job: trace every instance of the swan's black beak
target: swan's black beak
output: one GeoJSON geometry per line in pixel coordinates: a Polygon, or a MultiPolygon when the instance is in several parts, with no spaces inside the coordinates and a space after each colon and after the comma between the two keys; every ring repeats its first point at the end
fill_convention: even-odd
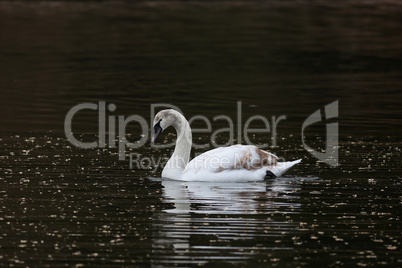
{"type": "Polygon", "coordinates": [[[161,126],[160,125],[160,120],[156,125],[155,123],[154,130],[154,134],[151,141],[153,142],[151,143],[155,142],[155,141],[158,137],[162,131],[163,130],[161,126]]]}

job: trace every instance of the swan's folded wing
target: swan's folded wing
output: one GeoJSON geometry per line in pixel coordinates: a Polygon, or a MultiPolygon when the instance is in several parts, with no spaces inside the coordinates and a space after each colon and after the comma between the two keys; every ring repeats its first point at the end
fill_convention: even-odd
{"type": "Polygon", "coordinates": [[[228,170],[254,170],[277,165],[277,156],[253,146],[243,145],[233,145],[235,146],[217,148],[206,152],[196,157],[189,162],[184,172],[188,172],[197,173],[202,170],[217,173],[228,170]]]}

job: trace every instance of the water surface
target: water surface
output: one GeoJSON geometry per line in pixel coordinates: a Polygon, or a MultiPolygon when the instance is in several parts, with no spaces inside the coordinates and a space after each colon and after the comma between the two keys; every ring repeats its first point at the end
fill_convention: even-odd
{"type": "MultiPolygon", "coordinates": [[[[59,267],[64,266],[120,267],[127,266],[185,267],[230,264],[235,266],[282,267],[401,266],[401,108],[401,6],[395,1],[334,3],[322,1],[307,4],[270,1],[265,3],[98,2],[89,3],[41,2],[0,2],[0,94],[0,261],[2,265],[59,267]],[[106,116],[140,115],[150,124],[150,104],[162,102],[174,104],[182,110],[187,118],[200,113],[212,121],[212,131],[229,126],[223,120],[213,121],[214,116],[226,115],[233,119],[237,130],[238,101],[242,103],[242,124],[252,115],[260,114],[271,120],[272,116],[287,115],[278,125],[277,147],[268,148],[285,160],[304,159],[283,177],[252,183],[191,183],[160,179],[161,169],[151,165],[146,168],[129,168],[128,154],[133,152],[146,157],[168,157],[173,149],[153,149],[148,142],[139,149],[126,149],[127,160],[118,160],[118,148],[79,149],[73,146],[64,135],[64,119],[69,109],[82,102],[100,103],[115,104],[117,109],[106,116]],[[331,167],[315,158],[303,147],[302,139],[317,151],[325,148],[325,122],[318,123],[301,136],[301,124],[310,114],[339,99],[339,117],[329,122],[339,122],[339,167],[331,167]]],[[[98,140],[98,115],[95,110],[78,113],[73,122],[73,131],[77,138],[89,141],[98,140]]],[[[211,148],[211,133],[198,133],[193,136],[194,142],[209,144],[209,148],[193,150],[192,156],[211,148]]],[[[127,137],[134,142],[145,134],[134,124],[127,127],[127,137]]],[[[272,144],[272,133],[253,136],[252,142],[272,144]]],[[[173,141],[176,137],[170,129],[161,135],[160,143],[173,141]]],[[[229,140],[226,132],[215,139],[220,145],[229,140]]],[[[204,127],[201,121],[193,126],[204,127]]]]}

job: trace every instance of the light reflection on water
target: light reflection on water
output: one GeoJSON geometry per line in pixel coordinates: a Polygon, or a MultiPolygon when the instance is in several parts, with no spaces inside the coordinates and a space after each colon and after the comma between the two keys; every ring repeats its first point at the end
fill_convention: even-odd
{"type": "MultiPolygon", "coordinates": [[[[129,170],[127,162],[119,161],[115,149],[93,149],[84,151],[73,147],[65,138],[47,134],[41,135],[26,134],[4,137],[0,146],[1,157],[0,194],[1,260],[8,264],[45,265],[52,266],[62,262],[71,265],[149,265],[170,267],[174,265],[215,265],[225,263],[260,266],[266,264],[284,266],[291,264],[295,266],[388,265],[396,265],[402,261],[399,253],[402,239],[400,229],[401,187],[399,142],[392,138],[368,138],[340,142],[341,167],[331,168],[300,152],[297,145],[299,137],[285,138],[276,150],[289,159],[300,154],[304,155],[303,162],[290,170],[285,177],[254,183],[203,183],[148,179],[152,170],[129,170]]],[[[150,156],[170,154],[145,147],[139,153],[150,156]]]]}
{"type": "MultiPolygon", "coordinates": [[[[169,213],[201,213],[212,214],[216,213],[235,214],[256,214],[269,211],[285,204],[277,203],[267,204],[264,202],[274,197],[283,199],[285,201],[292,201],[292,199],[298,197],[293,195],[299,189],[295,183],[289,183],[289,179],[285,180],[268,182],[240,183],[219,183],[185,182],[170,180],[162,180],[164,201],[173,203],[176,208],[165,211],[169,213]],[[195,204],[193,210],[191,204],[195,204]],[[271,205],[272,209],[268,209],[271,205]]],[[[296,208],[298,204],[292,204],[292,209],[296,208]]]]}
{"type": "MultiPolygon", "coordinates": [[[[401,208],[401,97],[401,6],[396,0],[359,2],[292,1],[200,3],[162,2],[37,2],[0,2],[0,39],[0,135],[0,266],[90,266],[95,267],[199,265],[214,266],[227,262],[253,267],[276,266],[287,267],[402,266],[401,208]],[[219,114],[236,118],[236,102],[242,100],[243,122],[252,115],[260,114],[266,117],[287,115],[278,127],[278,147],[271,150],[286,160],[303,158],[303,162],[290,170],[285,178],[250,184],[205,184],[147,180],[148,176],[158,176],[149,170],[129,169],[127,161],[118,161],[118,148],[78,149],[66,140],[63,131],[64,118],[69,109],[81,102],[98,103],[101,99],[118,107],[112,116],[139,114],[151,123],[150,104],[160,102],[176,104],[189,117],[200,113],[211,119],[219,114]],[[300,132],[303,121],[313,112],[334,100],[339,100],[340,167],[332,168],[312,157],[302,146],[300,132]]],[[[97,141],[98,111],[81,112],[74,120],[73,130],[82,140],[97,141]]],[[[324,121],[320,133],[307,133],[306,142],[318,151],[325,149],[324,121]]],[[[147,143],[143,148],[128,151],[152,157],[169,156],[171,151],[152,150],[147,143]]],[[[143,134],[136,126],[126,129],[133,139],[143,134]]],[[[193,135],[200,144],[212,141],[210,135],[193,135]]],[[[213,131],[228,126],[219,120],[213,123],[213,131]]],[[[271,137],[256,136],[255,143],[266,143],[271,137]]],[[[222,135],[220,142],[227,141],[228,136],[222,135]]],[[[175,137],[166,135],[168,142],[175,137]]]]}
{"type": "Polygon", "coordinates": [[[202,264],[211,261],[221,261],[231,263],[243,263],[255,255],[266,254],[275,250],[286,251],[291,251],[293,247],[280,245],[283,236],[294,236],[298,232],[299,222],[288,219],[284,221],[275,220],[275,214],[289,215],[299,213],[301,204],[297,202],[299,198],[297,193],[301,188],[300,184],[305,178],[285,178],[266,182],[244,183],[219,183],[185,182],[162,179],[161,184],[163,188],[163,201],[174,206],[156,214],[153,219],[153,227],[156,231],[153,241],[153,252],[159,256],[166,256],[162,259],[156,258],[154,264],[162,264],[166,265],[181,262],[202,264]],[[252,241],[258,237],[274,241],[278,245],[255,245],[246,241],[252,241]]]}

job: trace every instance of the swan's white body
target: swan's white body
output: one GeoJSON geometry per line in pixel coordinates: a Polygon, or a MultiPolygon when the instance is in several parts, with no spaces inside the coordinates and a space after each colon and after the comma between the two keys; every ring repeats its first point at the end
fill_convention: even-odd
{"type": "Polygon", "coordinates": [[[236,145],[228,147],[221,147],[206,152],[189,161],[192,141],[191,130],[187,120],[177,111],[170,109],[161,111],[155,116],[154,123],[155,135],[154,133],[153,142],[163,130],[171,125],[176,129],[178,136],[175,149],[171,157],[162,171],[162,177],[178,180],[187,181],[201,181],[232,182],[259,181],[263,180],[268,171],[272,172],[275,176],[279,177],[294,165],[301,162],[301,159],[290,162],[277,162],[278,157],[255,146],[247,145],[236,145]]]}

